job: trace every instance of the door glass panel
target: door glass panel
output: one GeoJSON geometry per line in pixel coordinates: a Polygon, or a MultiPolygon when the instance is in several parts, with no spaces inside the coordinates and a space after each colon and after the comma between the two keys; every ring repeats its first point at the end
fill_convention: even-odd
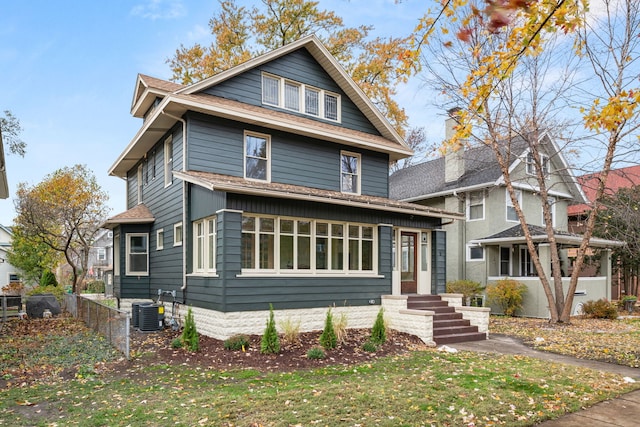
{"type": "Polygon", "coordinates": [[[404,235],[404,233],[401,237],[401,254],[402,258],[401,263],[401,280],[406,281],[411,281],[415,280],[415,234],[410,234],[404,235]]]}

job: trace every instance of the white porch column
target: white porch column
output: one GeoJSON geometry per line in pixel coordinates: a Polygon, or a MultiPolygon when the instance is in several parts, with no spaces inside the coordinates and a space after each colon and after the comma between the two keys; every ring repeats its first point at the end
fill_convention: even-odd
{"type": "Polygon", "coordinates": [[[600,270],[600,276],[605,277],[606,279],[606,291],[607,299],[612,299],[612,276],[611,253],[611,249],[604,249],[601,251],[600,270]]]}
{"type": "Polygon", "coordinates": [[[547,243],[541,244],[540,243],[538,247],[538,253],[541,265],[542,265],[543,271],[547,278],[552,278],[551,270],[551,266],[550,245],[547,243]]]}

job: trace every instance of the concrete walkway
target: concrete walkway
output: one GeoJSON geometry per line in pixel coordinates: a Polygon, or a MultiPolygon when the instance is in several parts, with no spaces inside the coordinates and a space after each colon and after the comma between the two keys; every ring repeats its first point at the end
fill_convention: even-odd
{"type": "MultiPolygon", "coordinates": [[[[566,415],[558,419],[544,422],[537,425],[545,427],[573,427],[636,426],[640,425],[640,389],[609,401],[602,402],[584,410],[566,415]]],[[[507,336],[492,334],[489,340],[450,344],[448,346],[456,349],[476,352],[521,355],[558,363],[579,366],[614,373],[640,381],[640,369],[601,362],[579,359],[573,357],[535,350],[522,344],[520,340],[507,336]]]]}

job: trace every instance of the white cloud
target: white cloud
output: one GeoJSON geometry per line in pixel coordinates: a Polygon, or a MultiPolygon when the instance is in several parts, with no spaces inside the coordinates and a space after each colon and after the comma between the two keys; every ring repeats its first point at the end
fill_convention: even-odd
{"type": "Polygon", "coordinates": [[[146,3],[139,4],[133,7],[131,11],[131,15],[140,17],[154,21],[160,19],[174,19],[182,17],[186,15],[186,9],[181,0],[147,0],[146,3]]]}

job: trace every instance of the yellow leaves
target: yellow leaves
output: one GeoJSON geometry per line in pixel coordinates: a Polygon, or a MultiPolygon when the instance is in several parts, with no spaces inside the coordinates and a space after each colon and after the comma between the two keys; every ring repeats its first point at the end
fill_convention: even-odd
{"type": "Polygon", "coordinates": [[[582,110],[586,128],[598,132],[606,131],[612,133],[616,132],[630,120],[637,116],[640,112],[640,90],[630,90],[628,91],[620,91],[620,93],[612,96],[602,105],[599,98],[594,99],[591,107],[588,111],[582,110]]]}

